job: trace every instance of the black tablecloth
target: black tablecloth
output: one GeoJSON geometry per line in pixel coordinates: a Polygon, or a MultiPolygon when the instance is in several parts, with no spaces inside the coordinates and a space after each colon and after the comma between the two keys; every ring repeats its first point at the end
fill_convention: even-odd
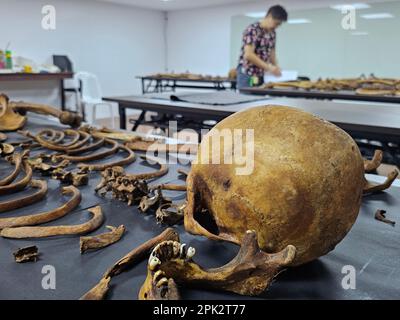
{"type": "MultiPolygon", "coordinates": [[[[140,244],[164,230],[164,226],[157,225],[154,216],[139,213],[136,207],[129,207],[124,203],[97,196],[93,190],[100,178],[98,174],[93,174],[89,186],[80,187],[83,197],[81,205],[69,215],[49,224],[54,225],[81,223],[89,218],[87,208],[98,204],[102,206],[106,219],[104,225],[95,234],[106,231],[105,225],[126,225],[127,231],[122,240],[104,249],[81,255],[79,251],[79,236],[24,240],[13,240],[0,238],[0,299],[77,299],[96,284],[106,270],[124,255],[140,244]],[[41,254],[40,259],[35,263],[16,264],[12,254],[17,248],[36,244],[41,254]],[[48,264],[56,268],[56,290],[44,290],[41,284],[43,277],[42,268],[48,264]]],[[[400,299],[400,260],[399,256],[400,242],[400,226],[394,227],[374,220],[375,209],[385,209],[389,219],[400,221],[400,188],[393,187],[386,192],[364,198],[362,208],[356,223],[346,238],[329,254],[304,266],[292,268],[279,275],[268,291],[255,299],[400,299]],[[343,266],[352,265],[356,271],[356,289],[345,290],[342,286],[343,274],[343,266]]],[[[196,248],[195,260],[205,267],[216,267],[226,263],[236,255],[238,247],[228,243],[214,242],[202,237],[188,235],[181,226],[177,226],[182,241],[196,248]]],[[[137,299],[139,290],[146,276],[146,260],[132,269],[114,278],[108,299],[137,299]]],[[[54,208],[64,202],[66,198],[60,196],[59,181],[49,180],[49,192],[46,200],[13,213],[2,213],[1,217],[34,213],[54,208]]],[[[203,290],[195,290],[182,288],[181,292],[184,299],[250,299],[233,294],[203,290]]],[[[127,168],[127,172],[141,172],[155,170],[139,160],[127,168]]],[[[158,181],[180,183],[175,170],[182,165],[170,165],[169,174],[158,181]]],[[[37,129],[49,126],[41,122],[30,119],[27,129],[37,129]]],[[[166,195],[172,197],[177,201],[184,200],[184,194],[176,192],[166,192],[166,195]]],[[[1,160],[0,179],[5,173],[6,164],[1,160]]],[[[0,201],[6,199],[0,196],[0,201]]]]}

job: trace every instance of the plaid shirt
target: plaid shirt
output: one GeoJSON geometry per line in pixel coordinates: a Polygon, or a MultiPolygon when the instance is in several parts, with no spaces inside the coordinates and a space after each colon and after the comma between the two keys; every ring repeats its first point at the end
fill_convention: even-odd
{"type": "Polygon", "coordinates": [[[246,45],[254,45],[255,49],[255,54],[264,61],[267,62],[270,60],[271,52],[275,48],[276,40],[276,31],[269,32],[261,27],[260,22],[255,22],[257,23],[252,24],[244,31],[243,36],[241,52],[239,62],[239,64],[242,68],[242,72],[250,76],[255,76],[263,77],[265,71],[255,65],[244,59],[244,49],[246,45]]]}

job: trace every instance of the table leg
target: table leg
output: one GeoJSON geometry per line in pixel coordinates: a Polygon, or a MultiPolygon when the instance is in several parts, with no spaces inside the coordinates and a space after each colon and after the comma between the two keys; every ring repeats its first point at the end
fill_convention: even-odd
{"type": "Polygon", "coordinates": [[[61,110],[64,111],[65,111],[65,101],[64,82],[62,78],[60,81],[60,90],[61,106],[61,110]]]}
{"type": "Polygon", "coordinates": [[[120,125],[120,129],[126,130],[126,109],[123,105],[119,104],[119,111],[120,125]]]}
{"type": "Polygon", "coordinates": [[[136,120],[134,125],[132,129],[132,131],[136,131],[139,126],[143,121],[145,118],[146,111],[143,110],[140,115],[138,119],[136,120]]]}

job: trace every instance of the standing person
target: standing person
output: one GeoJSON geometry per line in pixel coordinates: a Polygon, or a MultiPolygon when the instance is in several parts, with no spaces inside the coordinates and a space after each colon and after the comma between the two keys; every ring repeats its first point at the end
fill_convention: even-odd
{"type": "Polygon", "coordinates": [[[288,17],[287,11],[281,5],[274,5],[268,11],[266,17],[259,21],[250,25],[244,32],[243,36],[241,52],[237,69],[237,88],[239,89],[246,87],[263,85],[264,79],[264,73],[269,72],[276,76],[281,76],[281,70],[277,63],[275,47],[276,41],[276,30],[282,23],[287,21],[288,17]]]}

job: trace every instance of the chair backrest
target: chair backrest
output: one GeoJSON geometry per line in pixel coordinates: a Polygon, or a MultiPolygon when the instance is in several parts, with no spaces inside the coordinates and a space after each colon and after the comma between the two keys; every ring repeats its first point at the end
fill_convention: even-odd
{"type": "Polygon", "coordinates": [[[92,102],[101,101],[103,96],[102,93],[99,81],[96,75],[93,74],[88,72],[79,72],[74,75],[74,78],[81,82],[82,84],[82,102],[88,102],[88,103],[92,102]]]}

